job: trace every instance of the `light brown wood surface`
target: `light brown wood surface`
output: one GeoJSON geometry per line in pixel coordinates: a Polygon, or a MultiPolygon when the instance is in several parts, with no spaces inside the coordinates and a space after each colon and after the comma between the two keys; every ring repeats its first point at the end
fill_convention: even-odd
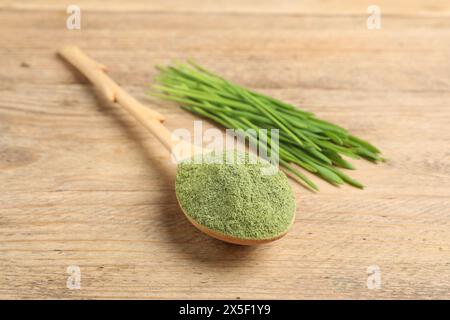
{"type": "Polygon", "coordinates": [[[382,30],[368,30],[366,26],[368,1],[110,1],[78,1],[82,11],[81,30],[66,30],[66,1],[4,1],[0,1],[0,298],[208,298],[284,298],[346,298],[450,298],[450,5],[448,1],[377,1],[382,11],[382,30]],[[155,74],[154,65],[191,58],[241,84],[287,100],[343,126],[381,147],[389,161],[378,166],[359,160],[353,175],[368,187],[362,191],[347,187],[336,188],[316,179],[322,191],[314,195],[292,182],[298,199],[297,219],[289,235],[271,244],[254,247],[231,246],[208,237],[195,229],[184,217],[174,195],[174,167],[162,145],[126,113],[93,93],[92,86],[57,56],[55,51],[65,44],[76,44],[110,69],[110,76],[140,101],[165,115],[169,129],[192,128],[195,118],[173,104],[146,97],[145,90],[155,74]],[[66,268],[72,264],[81,268],[81,290],[68,290],[66,268]],[[381,268],[381,289],[369,289],[366,284],[369,266],[381,268]]]}

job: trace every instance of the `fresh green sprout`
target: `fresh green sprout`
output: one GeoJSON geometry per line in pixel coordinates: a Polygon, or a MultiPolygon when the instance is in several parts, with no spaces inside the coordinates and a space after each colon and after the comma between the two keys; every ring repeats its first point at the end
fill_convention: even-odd
{"type": "MultiPolygon", "coordinates": [[[[264,128],[269,129],[275,128],[280,130],[279,149],[280,165],[306,188],[317,191],[318,187],[295,166],[297,166],[318,176],[329,183],[338,186],[345,183],[358,188],[363,188],[362,184],[343,173],[340,168],[353,170],[354,166],[342,157],[345,156],[356,159],[363,158],[376,163],[384,160],[380,155],[381,151],[368,142],[352,135],[345,129],[335,124],[316,118],[314,114],[300,109],[294,106],[271,97],[242,87],[226,80],[192,61],[187,64],[178,63],[174,66],[163,67],[159,66],[155,67],[161,72],[156,78],[157,83],[149,94],[181,104],[182,109],[209,119],[226,128],[243,130],[264,128]]],[[[262,142],[257,135],[251,135],[246,137],[261,148],[267,148],[266,143],[270,145],[270,140],[262,142]]]]}

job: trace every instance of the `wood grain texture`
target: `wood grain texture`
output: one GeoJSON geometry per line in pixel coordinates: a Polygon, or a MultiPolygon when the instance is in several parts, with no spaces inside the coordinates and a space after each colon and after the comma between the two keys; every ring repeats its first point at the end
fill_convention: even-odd
{"type": "Polygon", "coordinates": [[[250,1],[113,1],[105,8],[103,1],[80,1],[83,29],[76,31],[65,30],[66,2],[40,0],[31,2],[2,1],[0,13],[0,298],[279,298],[290,299],[313,298],[450,298],[450,27],[448,1],[379,1],[383,13],[381,31],[367,30],[365,1],[265,1],[256,4],[250,1]],[[168,128],[192,127],[195,117],[170,104],[146,97],[143,91],[156,73],[152,66],[190,57],[235,81],[299,105],[345,127],[379,146],[390,161],[378,166],[359,160],[353,175],[368,186],[363,192],[347,187],[336,188],[316,179],[322,192],[312,195],[293,182],[298,201],[297,219],[292,230],[285,238],[272,244],[250,248],[228,245],[202,235],[187,222],[177,205],[174,193],[174,168],[161,145],[125,113],[95,95],[89,83],[55,55],[62,44],[75,44],[109,67],[111,77],[142,102],[166,115],[168,128]],[[81,290],[68,290],[66,269],[70,264],[81,267],[81,290]],[[368,267],[374,265],[381,269],[381,289],[369,290],[366,285],[368,267]]]}
{"type": "MultiPolygon", "coordinates": [[[[279,0],[275,3],[271,0],[168,0],[164,1],[130,0],[125,4],[120,0],[110,0],[106,3],[101,0],[79,0],[75,3],[86,10],[108,12],[112,11],[125,12],[133,11],[156,12],[213,13],[275,14],[285,14],[332,15],[359,15],[366,12],[367,7],[376,4],[370,0],[304,0],[300,1],[284,0],[279,0]]],[[[445,0],[398,0],[394,1],[388,0],[377,0],[376,5],[380,6],[385,14],[406,15],[416,15],[435,16],[450,15],[450,4],[445,0]]],[[[60,10],[61,6],[66,6],[74,3],[69,1],[53,0],[35,0],[31,1],[3,0],[0,4],[0,8],[16,9],[20,10],[24,9],[41,10],[53,9],[60,10]]]]}

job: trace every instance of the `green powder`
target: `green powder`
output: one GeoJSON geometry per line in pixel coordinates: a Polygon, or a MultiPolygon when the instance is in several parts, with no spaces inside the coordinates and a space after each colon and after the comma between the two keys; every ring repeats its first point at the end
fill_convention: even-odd
{"type": "Polygon", "coordinates": [[[276,169],[274,174],[268,175],[266,170],[270,167],[275,168],[266,161],[256,160],[256,156],[241,152],[210,153],[204,156],[201,164],[201,155],[180,163],[177,168],[176,185],[176,194],[181,206],[187,215],[203,226],[226,235],[242,239],[269,239],[286,232],[292,222],[295,211],[295,197],[287,178],[282,171],[276,169]],[[233,162],[226,157],[232,156],[233,162]]]}

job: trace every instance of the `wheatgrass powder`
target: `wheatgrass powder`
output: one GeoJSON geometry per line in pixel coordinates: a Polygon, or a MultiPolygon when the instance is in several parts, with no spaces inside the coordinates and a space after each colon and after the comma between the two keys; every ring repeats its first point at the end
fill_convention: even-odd
{"type": "Polygon", "coordinates": [[[230,236],[242,239],[269,239],[286,232],[292,222],[295,211],[295,196],[286,176],[282,171],[275,169],[272,174],[268,174],[268,167],[275,168],[268,162],[257,158],[252,154],[244,152],[229,152],[211,153],[181,162],[178,166],[176,180],[176,194],[179,202],[185,213],[198,223],[214,231],[230,236]]]}

